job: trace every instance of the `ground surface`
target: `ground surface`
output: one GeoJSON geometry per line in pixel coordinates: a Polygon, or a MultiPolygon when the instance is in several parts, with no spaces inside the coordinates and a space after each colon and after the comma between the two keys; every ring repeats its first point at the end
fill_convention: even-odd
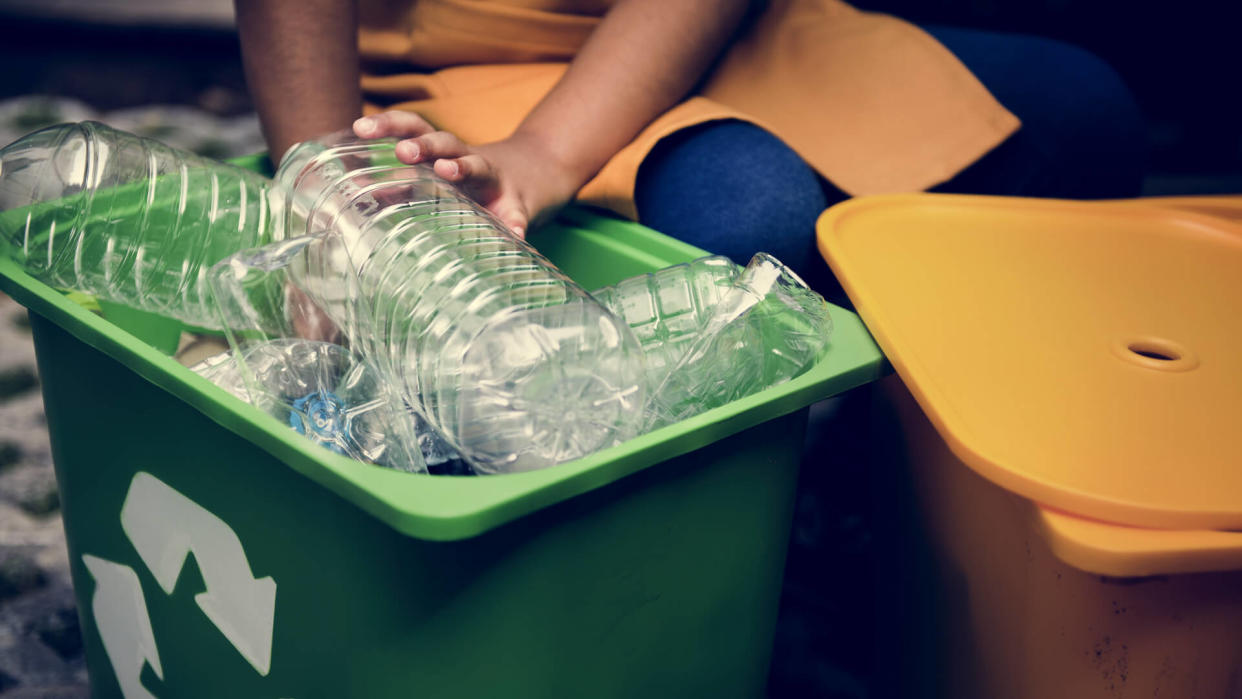
{"type": "MultiPolygon", "coordinates": [[[[86,676],[79,625],[69,574],[67,554],[32,341],[25,309],[0,293],[0,694],[6,697],[87,697],[86,676]]],[[[78,100],[60,97],[30,96],[0,100],[0,145],[50,123],[96,119],[129,131],[155,137],[177,147],[219,157],[254,153],[264,148],[254,114],[220,117],[198,106],[141,106],[105,111],[97,110],[78,100]]]]}
{"type": "Polygon", "coordinates": [[[67,556],[50,451],[35,368],[35,361],[25,311],[10,299],[0,295],[0,691],[6,696],[84,697],[85,668],[77,618],[69,575],[67,556]]]}

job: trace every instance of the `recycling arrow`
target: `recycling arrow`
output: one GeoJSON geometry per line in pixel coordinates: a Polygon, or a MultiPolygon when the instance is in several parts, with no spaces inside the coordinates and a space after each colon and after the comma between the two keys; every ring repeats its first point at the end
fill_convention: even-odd
{"type": "Polygon", "coordinates": [[[106,653],[114,669],[124,699],[157,699],[139,682],[143,663],[149,663],[158,677],[163,680],[163,673],[140,582],[134,571],[129,567],[87,554],[81,557],[96,584],[91,604],[94,618],[106,653]]]}
{"type": "Polygon", "coordinates": [[[206,586],[206,591],[195,596],[195,600],[207,617],[237,650],[261,675],[266,676],[270,669],[275,604],[276,584],[272,576],[255,579],[240,541],[235,532],[221,519],[150,474],[138,471],[133,478],[121,512],[121,527],[165,593],[171,594],[189,553],[193,552],[206,586]]]}

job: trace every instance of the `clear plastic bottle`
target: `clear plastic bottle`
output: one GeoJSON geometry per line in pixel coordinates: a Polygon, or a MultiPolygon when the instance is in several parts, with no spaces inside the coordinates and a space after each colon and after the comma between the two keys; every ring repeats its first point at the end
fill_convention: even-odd
{"type": "Polygon", "coordinates": [[[719,296],[709,313],[698,312],[699,329],[677,345],[679,357],[651,382],[644,429],[654,429],[684,419],[792,379],[813,366],[826,350],[833,326],[827,302],[790,269],[768,254],[758,253],[719,296]]]}
{"type": "Polygon", "coordinates": [[[330,229],[342,243],[326,249],[325,256],[305,255],[290,268],[290,277],[341,329],[355,348],[376,359],[428,421],[480,472],[508,472],[540,468],[579,457],[635,436],[641,419],[644,362],[640,346],[627,326],[490,214],[424,165],[408,166],[395,162],[393,140],[361,141],[346,132],[296,146],[285,155],[275,180],[286,197],[278,214],[289,236],[330,229]],[[357,283],[344,283],[343,269],[353,270],[357,283]]]}
{"type": "Polygon", "coordinates": [[[697,339],[722,298],[728,293],[741,270],[740,266],[723,256],[709,256],[623,280],[615,285],[592,291],[593,296],[629,325],[639,341],[645,354],[649,381],[657,385],[697,339]]]}
{"type": "Polygon", "coordinates": [[[312,442],[337,453],[361,460],[411,472],[427,472],[415,418],[393,394],[368,362],[338,344],[299,339],[278,339],[253,343],[240,351],[234,350],[204,360],[190,369],[278,419],[312,442]]]}
{"type": "Polygon", "coordinates": [[[215,327],[207,296],[205,276],[211,265],[237,250],[256,246],[276,237],[269,209],[269,181],[258,174],[185,152],[91,121],[47,127],[0,149],[0,239],[10,247],[10,255],[33,276],[52,286],[75,289],[111,301],[155,312],[199,326],[215,327]]]}

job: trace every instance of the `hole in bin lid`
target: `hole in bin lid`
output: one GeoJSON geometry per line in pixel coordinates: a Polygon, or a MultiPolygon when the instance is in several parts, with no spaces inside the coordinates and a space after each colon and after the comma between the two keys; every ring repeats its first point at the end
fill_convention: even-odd
{"type": "Polygon", "coordinates": [[[1021,495],[1071,513],[1115,523],[1164,528],[1242,529],[1242,260],[1242,222],[1200,213],[1124,202],[1078,202],[995,197],[920,194],[864,197],[833,207],[819,220],[819,245],[876,340],[955,454],[982,475],[1021,495]]]}

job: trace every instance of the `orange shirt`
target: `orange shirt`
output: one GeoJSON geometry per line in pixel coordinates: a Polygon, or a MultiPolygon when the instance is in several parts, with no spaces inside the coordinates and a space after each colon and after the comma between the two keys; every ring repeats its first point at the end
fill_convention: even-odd
{"type": "MultiPolygon", "coordinates": [[[[838,0],[772,0],[762,15],[732,44],[696,93],[654,120],[583,188],[578,199],[634,218],[633,191],[639,164],[661,138],[688,126],[721,118],[753,122],[779,136],[823,176],[851,195],[922,190],[946,180],[1004,140],[1020,125],[949,51],[916,26],[890,16],[860,11],[838,0]]],[[[608,0],[365,0],[361,1],[359,47],[364,67],[362,82],[366,114],[394,107],[419,112],[439,128],[453,131],[469,143],[482,143],[505,137],[552,87],[612,2],[608,0]]]]}

